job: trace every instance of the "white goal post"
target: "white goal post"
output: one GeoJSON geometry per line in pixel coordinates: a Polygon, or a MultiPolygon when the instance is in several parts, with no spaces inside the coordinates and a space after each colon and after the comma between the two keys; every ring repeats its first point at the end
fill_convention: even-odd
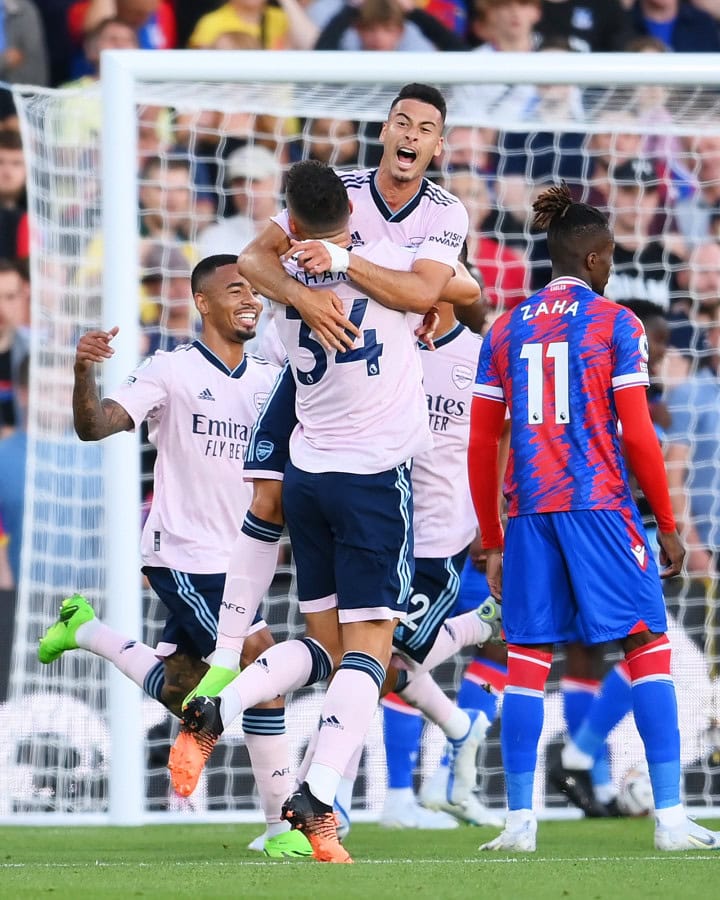
{"type": "MultiPolygon", "coordinates": [[[[98,320],[105,328],[118,324],[122,337],[101,376],[108,388],[122,381],[137,363],[141,335],[137,304],[140,243],[138,231],[138,105],[197,108],[232,109],[238,104],[251,111],[289,117],[336,116],[362,122],[382,122],[397,87],[411,81],[431,83],[443,90],[459,85],[564,85],[602,89],[654,85],[669,86],[677,91],[675,114],[661,125],[665,136],[683,136],[703,129],[720,134],[720,129],[712,120],[698,121],[691,112],[698,91],[705,92],[716,109],[720,70],[711,54],[495,54],[479,58],[475,53],[400,53],[205,51],[105,51],[102,57],[100,91],[102,111],[100,212],[102,217],[102,298],[98,320]]],[[[258,815],[250,811],[174,808],[154,813],[147,804],[144,733],[147,717],[140,691],[119,673],[98,668],[96,677],[105,681],[90,704],[107,725],[107,801],[76,808],[0,808],[0,821],[55,824],[59,821],[96,821],[125,825],[154,821],[196,821],[258,815]]],[[[139,558],[140,520],[137,495],[129,486],[139,484],[140,468],[137,436],[119,435],[103,444],[104,523],[102,527],[104,579],[98,588],[104,598],[103,619],[125,634],[143,635],[144,611],[139,558]]],[[[38,632],[38,606],[29,596],[40,587],[21,585],[18,607],[12,699],[19,703],[27,691],[41,692],[43,683],[29,662],[38,632]],[[30,670],[35,681],[28,687],[27,675],[30,670]]],[[[41,118],[32,105],[49,109],[67,93],[22,88],[16,91],[25,144],[30,150],[29,200],[32,211],[49,208],[40,181],[32,178],[33,160],[43,156],[41,118]]],[[[450,106],[448,124],[522,132],[538,127],[536,122],[520,120],[500,111],[485,116],[450,106]]],[[[690,714],[699,720],[720,711],[714,680],[707,680],[690,714]]],[[[41,309],[34,293],[47,281],[42,245],[33,238],[33,309],[41,309]]],[[[609,130],[607,120],[589,118],[581,127],[586,132],[609,130]]],[[[706,752],[698,737],[702,729],[700,725],[683,729],[694,736],[693,758],[706,752]]],[[[46,349],[40,327],[33,338],[33,354],[40,357],[46,349]]],[[[65,365],[71,365],[74,343],[70,336],[63,351],[65,365]]],[[[23,575],[31,582],[30,550],[23,552],[23,575]]],[[[638,133],[651,134],[657,123],[643,122],[632,126],[638,133]]],[[[701,651],[690,674],[680,677],[686,681],[704,666],[701,651]]],[[[556,121],[553,129],[578,128],[578,122],[556,121]]],[[[694,803],[709,805],[712,792],[708,789],[694,803]]],[[[38,399],[43,386],[34,381],[30,398],[38,399]]],[[[550,721],[555,731],[560,707],[555,703],[550,721]]],[[[33,528],[33,499],[27,500],[30,524],[33,528]]],[[[43,610],[55,603],[43,600],[43,610]]],[[[49,129],[45,140],[56,139],[49,129]]],[[[382,761],[376,771],[384,776],[382,761]]]]}

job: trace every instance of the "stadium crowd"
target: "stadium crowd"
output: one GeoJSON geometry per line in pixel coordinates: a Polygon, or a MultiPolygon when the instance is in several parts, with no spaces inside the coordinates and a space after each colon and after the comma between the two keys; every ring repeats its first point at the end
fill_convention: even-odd
{"type": "MultiPolygon", "coordinates": [[[[468,261],[486,284],[486,325],[551,280],[546,238],[532,229],[532,204],[547,186],[565,180],[575,199],[591,203],[609,214],[616,238],[613,274],[606,290],[609,299],[651,308],[666,328],[667,353],[652,373],[650,400],[655,427],[663,441],[675,517],[688,548],[687,573],[699,581],[716,576],[720,543],[720,460],[720,381],[720,133],[669,137],[662,125],[672,120],[672,94],[663,88],[592,92],[565,86],[465,86],[449,97],[450,120],[471,114],[490,123],[527,120],[528,131],[451,124],[443,154],[430,175],[462,200],[469,214],[468,261]]],[[[83,89],[96,82],[103,49],[337,50],[462,52],[483,54],[479,66],[497,52],[637,53],[720,52],[720,5],[710,0],[403,0],[312,0],[246,0],[182,2],[167,0],[6,0],[0,31],[0,76],[6,83],[83,89]]],[[[240,251],[281,208],[284,172],[297,159],[317,159],[339,168],[376,167],[382,150],[378,137],[381,123],[360,123],[341,118],[294,119],[212,110],[187,114],[158,106],[139,109],[139,150],[141,267],[138,292],[144,355],[184,343],[199,331],[191,301],[190,272],[200,257],[240,251]]],[[[0,462],[1,471],[23,473],[26,452],[27,360],[31,323],[29,256],[33,223],[28,219],[25,159],[11,91],[5,88],[0,99],[0,462]]],[[[97,289],[102,248],[97,198],[62,198],[64,213],[91,240],[65,249],[83,262],[61,277],[97,289]]],[[[18,582],[23,499],[21,474],[0,486],[0,587],[10,593],[18,582]]],[[[101,117],[99,102],[67,94],[66,143],[76,147],[75,163],[97,142],[101,117]]],[[[152,459],[143,464],[149,493],[152,459]]],[[[716,97],[701,99],[710,109],[716,97]]]]}

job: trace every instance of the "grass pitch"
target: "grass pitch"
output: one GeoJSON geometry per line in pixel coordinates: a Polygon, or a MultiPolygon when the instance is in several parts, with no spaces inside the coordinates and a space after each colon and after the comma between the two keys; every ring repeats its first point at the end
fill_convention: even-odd
{"type": "Polygon", "coordinates": [[[4,898],[136,898],[286,898],[294,900],[414,898],[432,900],[470,900],[479,896],[495,900],[536,900],[574,898],[578,900],[675,900],[682,897],[713,900],[720,896],[720,852],[662,853],[653,850],[651,820],[541,821],[536,854],[478,853],[478,845],[498,833],[494,829],[463,827],[453,831],[389,831],[374,825],[355,825],[346,843],[356,862],[353,866],[322,865],[311,861],[272,861],[246,850],[247,843],[258,834],[258,826],[148,826],[140,828],[0,828],[0,895],[4,898]]]}

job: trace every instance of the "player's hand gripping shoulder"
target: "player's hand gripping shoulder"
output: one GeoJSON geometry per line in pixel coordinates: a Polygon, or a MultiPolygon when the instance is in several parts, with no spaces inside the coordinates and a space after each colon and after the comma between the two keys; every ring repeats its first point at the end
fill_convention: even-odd
{"type": "Polygon", "coordinates": [[[80,439],[86,441],[100,440],[110,435],[131,429],[133,425],[132,419],[123,407],[113,400],[99,398],[94,376],[93,365],[104,361],[113,355],[115,350],[109,345],[118,332],[118,327],[114,327],[109,331],[89,331],[78,340],[74,367],[73,414],[75,431],[80,439]]]}
{"type": "Polygon", "coordinates": [[[346,273],[350,263],[350,255],[348,250],[327,240],[310,240],[298,241],[291,238],[290,243],[291,247],[284,255],[284,259],[292,258],[302,269],[313,274],[320,274],[326,272],[335,272],[346,273]]]}
{"type": "Polygon", "coordinates": [[[359,329],[346,318],[342,301],[332,290],[309,290],[295,298],[293,305],[303,320],[321,343],[325,350],[335,350],[341,353],[353,346],[355,337],[359,335],[359,329]]]}
{"type": "Polygon", "coordinates": [[[662,568],[660,572],[660,577],[664,579],[672,577],[677,575],[681,572],[686,551],[677,531],[665,533],[658,531],[658,541],[660,545],[660,561],[662,568]]]}

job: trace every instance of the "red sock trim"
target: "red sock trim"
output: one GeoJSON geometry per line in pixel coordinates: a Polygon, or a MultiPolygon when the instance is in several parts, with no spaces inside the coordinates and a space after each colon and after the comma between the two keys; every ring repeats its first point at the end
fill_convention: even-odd
{"type": "Polygon", "coordinates": [[[531,648],[515,645],[508,645],[508,685],[520,688],[543,692],[549,675],[552,662],[552,653],[535,650],[531,648]]]}
{"type": "Polygon", "coordinates": [[[502,693],[507,683],[508,677],[506,671],[501,671],[492,666],[487,665],[477,660],[473,660],[466,670],[464,678],[483,686],[488,685],[497,693],[502,693]]]}
{"type": "Polygon", "coordinates": [[[650,643],[629,652],[626,656],[626,661],[628,665],[631,680],[633,684],[640,680],[660,676],[670,676],[671,646],[666,634],[650,643]]]}
{"type": "Polygon", "coordinates": [[[598,679],[587,679],[565,676],[560,679],[560,686],[562,691],[567,693],[582,692],[596,694],[601,683],[598,679]]]}
{"type": "Polygon", "coordinates": [[[615,668],[619,676],[629,683],[631,680],[630,668],[629,667],[627,661],[623,660],[616,664],[615,668]]]}

